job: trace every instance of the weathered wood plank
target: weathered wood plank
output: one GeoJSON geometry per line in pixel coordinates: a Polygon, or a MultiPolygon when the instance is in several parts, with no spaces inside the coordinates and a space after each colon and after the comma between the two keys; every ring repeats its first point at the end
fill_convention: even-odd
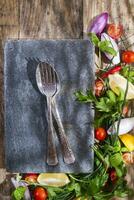
{"type": "Polygon", "coordinates": [[[78,38],[82,37],[83,23],[82,14],[83,16],[82,0],[74,0],[70,1],[66,0],[34,0],[28,1],[30,0],[24,0],[26,1],[21,1],[20,10],[20,38],[39,38],[37,39],[46,38],[56,38],[54,39],[63,38],[78,38]]]}
{"type": "Polygon", "coordinates": [[[9,0],[11,1],[5,0],[7,1],[1,0],[0,3],[0,168],[4,168],[4,141],[3,143],[4,137],[4,115],[3,96],[3,49],[4,41],[8,38],[17,38],[18,36],[19,25],[18,16],[18,1],[16,0],[9,0]]]}
{"type": "Polygon", "coordinates": [[[14,26],[18,26],[18,1],[14,0],[9,0],[11,1],[5,0],[1,0],[0,3],[0,26],[12,26],[10,25],[14,26]]]}
{"type": "MultiPolygon", "coordinates": [[[[84,32],[86,32],[88,24],[93,17],[100,13],[104,11],[110,12],[111,17],[112,21],[118,22],[122,22],[125,27],[126,35],[128,34],[131,36],[128,40],[131,45],[134,39],[133,35],[134,31],[134,1],[132,0],[94,0],[74,0],[70,1],[66,0],[22,0],[24,1],[16,0],[0,0],[0,168],[4,167],[3,135],[4,131],[3,126],[4,121],[3,118],[3,49],[2,42],[7,38],[58,38],[78,38],[82,37],[82,27],[84,32]],[[81,18],[83,14],[83,19],[81,18]]],[[[134,181],[132,178],[133,176],[133,170],[131,167],[129,170],[129,180],[133,185],[134,181]]],[[[2,180],[4,176],[5,170],[0,170],[0,180],[2,180]]]]}

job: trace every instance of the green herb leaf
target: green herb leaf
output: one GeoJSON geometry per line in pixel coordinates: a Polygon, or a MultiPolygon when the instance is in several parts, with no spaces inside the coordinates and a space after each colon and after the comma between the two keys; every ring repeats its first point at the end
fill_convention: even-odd
{"type": "Polygon", "coordinates": [[[110,45],[110,41],[105,41],[107,40],[103,41],[100,41],[98,45],[100,49],[100,50],[105,51],[106,48],[110,45]]]}
{"type": "Polygon", "coordinates": [[[95,46],[98,46],[99,40],[99,39],[96,35],[95,33],[90,33],[87,35],[91,38],[90,39],[95,46]]]}
{"type": "Polygon", "coordinates": [[[16,189],[15,190],[12,194],[12,199],[15,200],[23,200],[24,198],[24,194],[26,190],[26,187],[21,187],[23,186],[19,187],[16,189]]]}
{"type": "Polygon", "coordinates": [[[115,167],[115,168],[119,166],[123,160],[122,159],[122,155],[120,153],[116,153],[110,156],[110,160],[111,166],[115,167]]]}
{"type": "Polygon", "coordinates": [[[111,47],[107,47],[105,50],[105,52],[110,54],[114,56],[118,55],[117,54],[117,52],[111,47]]]}
{"type": "Polygon", "coordinates": [[[116,102],[116,97],[115,93],[111,90],[109,90],[106,92],[111,101],[114,103],[116,102]]]}
{"type": "Polygon", "coordinates": [[[72,191],[75,190],[76,196],[77,197],[81,195],[81,188],[79,184],[77,183],[73,183],[75,184],[71,184],[68,189],[70,190],[68,191],[72,191]]]}
{"type": "Polygon", "coordinates": [[[122,147],[121,150],[121,152],[129,152],[128,148],[126,147],[122,147]]]}
{"type": "Polygon", "coordinates": [[[121,88],[118,88],[119,92],[119,96],[118,96],[117,100],[120,101],[120,102],[124,100],[125,93],[124,92],[121,88]]]}
{"type": "Polygon", "coordinates": [[[62,192],[62,189],[61,188],[53,187],[47,187],[47,189],[48,195],[50,200],[54,198],[52,197],[54,197],[58,194],[56,193],[62,192]]]}
{"type": "Polygon", "coordinates": [[[120,166],[116,167],[115,168],[116,172],[118,177],[122,177],[123,176],[123,172],[120,166]]]}
{"type": "Polygon", "coordinates": [[[91,90],[89,90],[89,92],[88,90],[86,94],[84,94],[80,91],[79,91],[75,93],[76,99],[77,100],[81,102],[88,103],[96,102],[97,100],[95,96],[91,90]]]}
{"type": "Polygon", "coordinates": [[[106,112],[110,112],[111,108],[110,109],[110,104],[109,104],[110,102],[109,98],[105,97],[101,97],[103,98],[100,98],[100,101],[96,103],[96,107],[99,111],[106,112]]]}
{"type": "Polygon", "coordinates": [[[110,45],[110,41],[101,41],[100,43],[99,41],[98,47],[99,45],[99,49],[103,52],[106,52],[114,56],[118,55],[116,54],[118,53],[114,50],[115,49],[109,46],[110,45]]]}

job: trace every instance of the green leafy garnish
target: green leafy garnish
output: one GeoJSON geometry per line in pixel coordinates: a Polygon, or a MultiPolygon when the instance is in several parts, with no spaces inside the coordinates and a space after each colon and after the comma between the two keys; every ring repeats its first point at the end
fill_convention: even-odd
{"type": "Polygon", "coordinates": [[[127,65],[123,67],[121,71],[121,75],[128,79],[130,83],[131,82],[133,85],[134,83],[134,68],[128,65],[127,65]],[[130,72],[129,70],[130,67],[130,72]]]}
{"type": "Polygon", "coordinates": [[[24,200],[24,194],[26,190],[26,187],[23,187],[21,186],[17,188],[17,190],[16,188],[12,194],[12,199],[15,200],[24,200]]]}
{"type": "Polygon", "coordinates": [[[114,50],[115,49],[109,46],[111,43],[110,41],[100,41],[96,34],[94,33],[89,33],[88,35],[93,44],[98,48],[100,48],[98,49],[102,52],[108,53],[114,56],[118,55],[116,54],[118,53],[114,50]]]}
{"type": "Polygon", "coordinates": [[[124,92],[120,90],[120,94],[117,96],[113,91],[109,89],[104,94],[104,95],[98,98],[93,94],[92,90],[88,90],[85,94],[83,92],[79,91],[75,93],[76,99],[77,100],[84,103],[92,103],[93,108],[95,109],[97,114],[96,115],[94,122],[95,127],[105,124],[106,124],[106,119],[110,123],[106,125],[110,126],[112,123],[112,122],[117,120],[120,114],[122,107],[122,105],[124,97],[124,92]]]}

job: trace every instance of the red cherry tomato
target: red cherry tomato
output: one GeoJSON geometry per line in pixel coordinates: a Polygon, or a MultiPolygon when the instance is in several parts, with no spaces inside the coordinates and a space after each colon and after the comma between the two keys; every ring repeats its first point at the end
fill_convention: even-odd
{"type": "Polygon", "coordinates": [[[113,181],[117,180],[117,175],[115,169],[112,169],[109,174],[109,177],[112,182],[115,182],[113,181]]]}
{"type": "Polygon", "coordinates": [[[33,183],[37,182],[38,174],[33,173],[29,173],[24,176],[25,181],[32,183],[33,183]]]}
{"type": "Polygon", "coordinates": [[[114,39],[119,39],[121,36],[123,32],[123,26],[122,25],[110,24],[109,24],[107,28],[107,31],[108,35],[114,39]]]}
{"type": "Polygon", "coordinates": [[[96,96],[100,96],[102,92],[104,87],[104,83],[100,80],[96,80],[95,83],[95,94],[96,96]]]}
{"type": "Polygon", "coordinates": [[[134,52],[132,51],[124,51],[122,54],[122,61],[125,63],[134,63],[134,52]]]}
{"type": "Polygon", "coordinates": [[[100,141],[106,140],[104,139],[107,137],[107,133],[105,129],[100,127],[96,129],[95,132],[95,138],[100,141]]]}
{"type": "Polygon", "coordinates": [[[47,190],[43,189],[45,188],[40,187],[36,187],[33,192],[33,194],[34,200],[46,200],[48,196],[47,190]]]}

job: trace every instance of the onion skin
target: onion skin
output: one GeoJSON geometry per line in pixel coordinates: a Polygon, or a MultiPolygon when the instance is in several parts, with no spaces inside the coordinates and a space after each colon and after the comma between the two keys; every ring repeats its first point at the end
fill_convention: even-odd
{"type": "Polygon", "coordinates": [[[116,43],[110,36],[105,33],[102,33],[101,36],[101,41],[110,41],[111,44],[108,46],[111,47],[116,51],[117,55],[113,57],[114,56],[108,53],[105,53],[106,57],[110,60],[111,60],[111,62],[115,65],[119,64],[120,62],[120,58],[119,49],[116,43]]]}
{"type": "Polygon", "coordinates": [[[107,12],[103,12],[105,13],[102,13],[95,18],[92,23],[91,26],[88,27],[87,32],[89,33],[90,32],[94,33],[98,35],[100,35],[106,26],[108,21],[108,18],[109,16],[107,12]]]}
{"type": "MultiPolygon", "coordinates": [[[[127,133],[131,131],[134,127],[134,117],[129,118],[121,119],[119,127],[119,131],[118,135],[126,134],[127,133]]],[[[114,124],[114,126],[112,126],[108,129],[107,133],[108,131],[108,134],[115,134],[117,130],[118,121],[117,123],[117,120],[114,124]]]]}
{"type": "Polygon", "coordinates": [[[18,181],[14,178],[12,176],[11,181],[15,188],[17,188],[21,186],[26,188],[25,194],[24,195],[24,199],[27,200],[31,200],[30,192],[28,188],[28,184],[23,181],[18,181]]]}

